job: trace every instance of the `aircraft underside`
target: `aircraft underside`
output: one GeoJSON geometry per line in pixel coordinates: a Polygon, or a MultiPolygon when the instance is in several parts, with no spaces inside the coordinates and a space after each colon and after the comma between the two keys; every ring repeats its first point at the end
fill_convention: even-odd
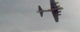
{"type": "Polygon", "coordinates": [[[38,12],[39,12],[41,17],[43,17],[43,12],[52,12],[53,17],[56,22],[60,21],[59,20],[59,17],[58,16],[62,14],[58,14],[62,11],[58,11],[64,9],[58,5],[55,5],[59,3],[54,1],[56,0],[50,0],[51,9],[47,10],[43,10],[39,4],[38,8],[38,12]]]}

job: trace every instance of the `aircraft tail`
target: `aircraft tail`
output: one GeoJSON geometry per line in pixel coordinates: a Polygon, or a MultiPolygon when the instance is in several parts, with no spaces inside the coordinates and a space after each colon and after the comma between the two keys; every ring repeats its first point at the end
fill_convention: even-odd
{"type": "Polygon", "coordinates": [[[38,12],[39,12],[41,17],[43,17],[43,11],[40,5],[38,7],[38,12]]]}

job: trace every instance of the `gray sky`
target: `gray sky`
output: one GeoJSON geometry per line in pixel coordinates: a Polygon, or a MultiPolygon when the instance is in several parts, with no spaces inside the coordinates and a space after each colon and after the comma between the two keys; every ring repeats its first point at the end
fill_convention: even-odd
{"type": "Polygon", "coordinates": [[[58,18],[61,20],[57,23],[55,23],[54,18],[53,18],[51,13],[49,12],[44,13],[44,15],[42,19],[39,14],[35,12],[38,10],[37,6],[40,5],[41,5],[43,9],[50,9],[50,7],[49,0],[0,0],[0,26],[1,24],[0,29],[1,27],[0,32],[80,32],[80,24],[79,26],[80,22],[79,23],[80,19],[79,21],[80,17],[80,12],[79,14],[80,10],[79,7],[80,9],[80,3],[79,5],[80,1],[79,3],[80,0],[56,0],[61,3],[58,3],[64,8],[61,13],[62,15],[58,18]]]}

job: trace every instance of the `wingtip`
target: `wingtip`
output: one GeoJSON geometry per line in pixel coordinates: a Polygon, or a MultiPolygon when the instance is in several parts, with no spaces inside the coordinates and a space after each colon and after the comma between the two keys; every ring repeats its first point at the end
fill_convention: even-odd
{"type": "Polygon", "coordinates": [[[58,21],[55,22],[58,23],[58,21]]]}
{"type": "Polygon", "coordinates": [[[55,22],[60,22],[58,20],[55,22]]]}
{"type": "Polygon", "coordinates": [[[43,17],[42,15],[41,18],[43,17]]]}

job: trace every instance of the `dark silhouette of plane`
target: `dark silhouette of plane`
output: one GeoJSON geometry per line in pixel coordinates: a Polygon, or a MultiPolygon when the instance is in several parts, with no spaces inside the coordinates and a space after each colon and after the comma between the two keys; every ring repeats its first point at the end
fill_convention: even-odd
{"type": "Polygon", "coordinates": [[[58,13],[62,11],[58,11],[63,9],[63,8],[59,6],[61,5],[58,6],[57,4],[59,3],[54,1],[56,0],[50,0],[50,3],[51,9],[47,10],[43,10],[39,4],[38,9],[39,9],[38,12],[39,12],[41,17],[43,17],[43,12],[47,12],[51,11],[54,18],[57,23],[59,21],[59,17],[57,16],[62,15],[58,13]]]}

